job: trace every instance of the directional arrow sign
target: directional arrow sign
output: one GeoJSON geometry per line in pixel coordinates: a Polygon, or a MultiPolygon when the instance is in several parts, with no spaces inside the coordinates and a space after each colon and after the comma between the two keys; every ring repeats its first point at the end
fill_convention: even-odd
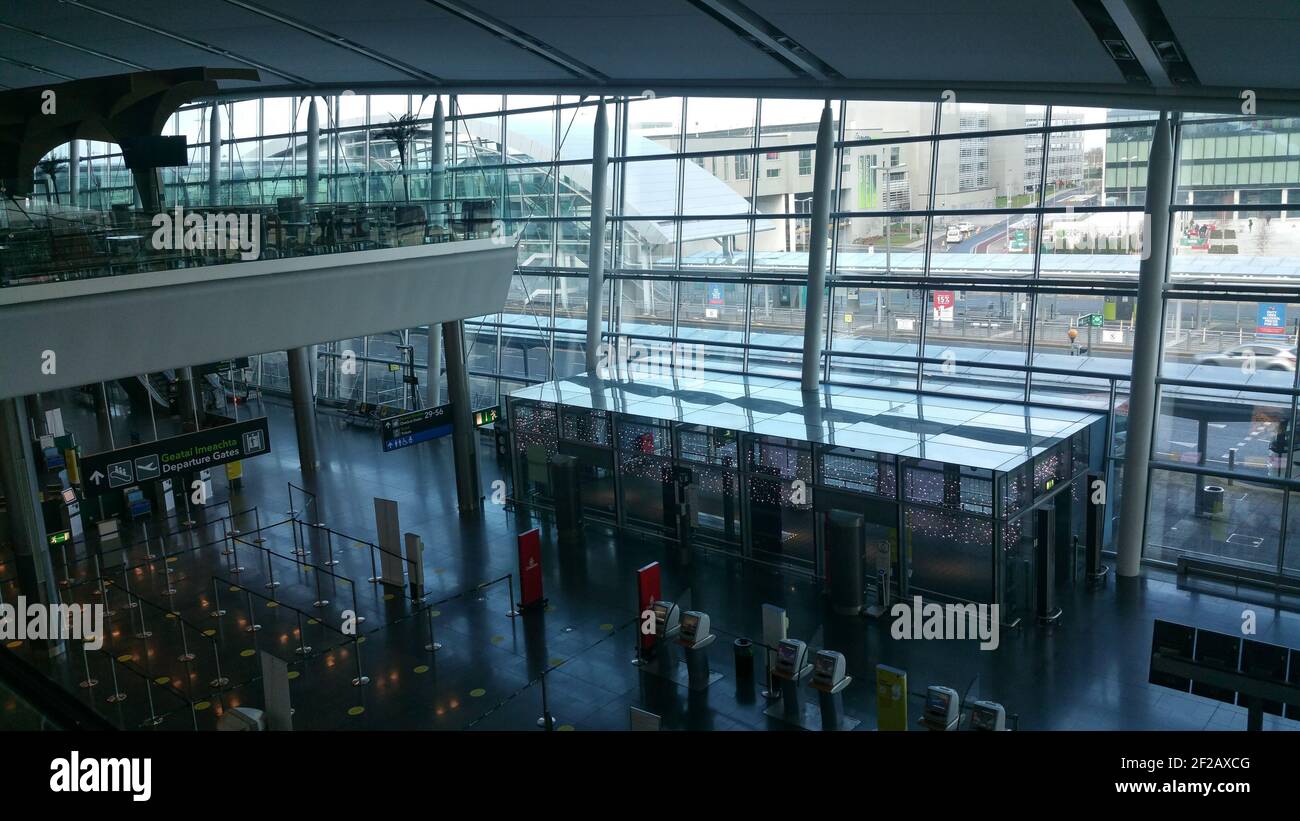
{"type": "Polygon", "coordinates": [[[105,475],[96,469],[90,476],[91,481],[96,485],[100,485],[105,475]]]}

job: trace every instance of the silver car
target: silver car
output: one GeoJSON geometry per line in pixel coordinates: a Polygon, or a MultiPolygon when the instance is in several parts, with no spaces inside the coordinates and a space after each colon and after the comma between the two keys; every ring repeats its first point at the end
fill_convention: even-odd
{"type": "Polygon", "coordinates": [[[1253,356],[1255,370],[1288,371],[1294,372],[1296,368],[1296,347],[1277,343],[1257,342],[1234,346],[1220,353],[1210,354],[1200,354],[1195,357],[1196,364],[1200,364],[1239,368],[1253,356]]]}

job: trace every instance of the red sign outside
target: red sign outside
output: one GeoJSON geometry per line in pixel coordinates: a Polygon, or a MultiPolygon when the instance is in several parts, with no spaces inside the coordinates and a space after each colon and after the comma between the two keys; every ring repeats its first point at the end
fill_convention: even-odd
{"type": "Polygon", "coordinates": [[[955,304],[955,292],[951,291],[932,291],[934,309],[939,310],[946,308],[952,308],[955,304]]]}
{"type": "Polygon", "coordinates": [[[520,581],[520,608],[539,605],[543,599],[543,587],[540,548],[540,532],[537,527],[518,535],[518,558],[520,581]]]}
{"type": "MultiPolygon", "coordinates": [[[[654,602],[661,599],[660,574],[660,567],[658,562],[653,562],[637,570],[638,621],[642,613],[651,608],[654,602]]],[[[640,637],[640,644],[642,651],[647,652],[653,648],[656,636],[652,634],[648,635],[642,633],[640,637]]]]}

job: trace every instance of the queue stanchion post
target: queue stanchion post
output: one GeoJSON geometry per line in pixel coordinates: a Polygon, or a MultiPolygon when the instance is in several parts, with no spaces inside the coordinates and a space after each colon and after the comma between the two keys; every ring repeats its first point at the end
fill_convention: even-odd
{"type": "Polygon", "coordinates": [[[212,581],[214,598],[213,601],[214,609],[208,612],[210,617],[219,618],[227,614],[221,607],[219,592],[217,582],[214,577],[212,581]]]}
{"type": "Polygon", "coordinates": [[[317,598],[313,603],[313,607],[322,608],[329,604],[329,600],[324,598],[321,587],[321,569],[313,566],[316,585],[317,598]]]}
{"type": "Polygon", "coordinates": [[[145,557],[146,561],[151,561],[156,559],[157,557],[152,551],[152,544],[148,528],[148,522],[141,522],[142,530],[144,535],[145,557]]]}
{"type": "MultiPolygon", "coordinates": [[[[190,651],[185,631],[185,624],[183,619],[177,613],[176,618],[182,642],[183,652],[176,659],[186,664],[188,669],[188,664],[196,659],[196,655],[190,651]]],[[[188,683],[190,677],[187,674],[186,678],[188,683]]]]}
{"type": "Polygon", "coordinates": [[[537,719],[537,725],[547,731],[553,731],[555,724],[555,720],[549,710],[549,706],[547,684],[547,672],[544,670],[541,676],[542,711],[542,716],[537,719]]]}
{"type": "MultiPolygon", "coordinates": [[[[146,608],[142,607],[138,609],[140,620],[140,631],[135,634],[136,639],[145,640],[153,636],[152,632],[148,630],[145,616],[146,608]]],[[[146,659],[147,657],[147,648],[146,646],[146,659]]]]}
{"type": "Polygon", "coordinates": [[[326,536],[328,559],[325,564],[332,567],[338,565],[339,561],[334,558],[332,547],[332,539],[333,531],[326,527],[326,536]]]}
{"type": "Polygon", "coordinates": [[[94,557],[95,570],[98,583],[98,592],[101,598],[101,603],[104,609],[105,616],[110,617],[115,615],[116,611],[111,608],[110,598],[105,585],[98,553],[94,557]]]}
{"type": "Polygon", "coordinates": [[[297,628],[299,640],[299,645],[294,651],[305,658],[311,653],[312,647],[305,645],[305,633],[303,628],[302,615],[301,611],[295,610],[297,621],[297,628]]]}
{"type": "Polygon", "coordinates": [[[293,499],[293,487],[292,483],[287,483],[288,494],[289,498],[289,509],[285,511],[285,515],[296,518],[300,512],[294,508],[293,499]]]}
{"type": "Polygon", "coordinates": [[[276,587],[280,586],[280,582],[274,580],[272,557],[271,551],[265,550],[268,569],[268,575],[269,581],[264,585],[266,589],[274,591],[276,587]]]}
{"type": "Polygon", "coordinates": [[[226,528],[224,520],[222,523],[223,535],[223,548],[220,555],[226,556],[230,556],[233,551],[232,545],[234,540],[234,533],[226,528]]]}
{"type": "Polygon", "coordinates": [[[256,538],[252,541],[256,544],[262,544],[266,541],[262,535],[262,527],[260,524],[260,513],[259,509],[256,505],[253,509],[255,520],[255,528],[256,538]]]}
{"type": "Polygon", "coordinates": [[[129,578],[130,572],[129,568],[123,565],[122,570],[123,585],[127,595],[127,607],[130,609],[136,609],[139,605],[135,598],[130,586],[129,578]]]}
{"type": "Polygon", "coordinates": [[[364,675],[360,658],[358,637],[353,635],[353,650],[355,658],[357,671],[357,675],[352,681],[353,686],[363,686],[369,684],[370,678],[364,675]]]}
{"type": "MultiPolygon", "coordinates": [[[[261,625],[256,622],[256,617],[252,595],[251,591],[246,591],[248,614],[248,624],[245,628],[245,632],[254,634],[261,629],[261,625]]],[[[254,649],[256,649],[256,638],[254,635],[254,649]]]]}
{"type": "Polygon", "coordinates": [[[435,639],[433,620],[433,609],[431,604],[426,610],[429,637],[429,641],[425,646],[425,650],[429,652],[435,652],[442,649],[442,644],[435,639]]]}
{"type": "Polygon", "coordinates": [[[150,713],[150,717],[142,722],[140,726],[156,726],[162,723],[164,719],[156,714],[152,692],[153,681],[150,677],[146,676],[145,680],[147,697],[150,713]]]}
{"type": "Polygon", "coordinates": [[[110,673],[113,689],[113,693],[106,698],[106,703],[119,703],[126,700],[126,694],[122,692],[119,687],[116,671],[116,659],[109,655],[109,661],[110,673]]]}
{"type": "Polygon", "coordinates": [[[80,688],[90,690],[97,686],[99,682],[92,675],[88,659],[88,651],[86,646],[86,642],[82,641],[83,661],[85,671],[85,678],[78,683],[80,688]]]}
{"type": "Polygon", "coordinates": [[[377,570],[375,558],[375,549],[378,547],[372,543],[367,543],[368,551],[370,556],[370,560],[372,568],[372,574],[368,581],[373,584],[379,583],[379,574],[377,570]]]}
{"type": "Polygon", "coordinates": [[[505,614],[512,619],[517,617],[521,614],[515,599],[513,579],[513,574],[507,574],[509,590],[509,595],[508,604],[510,608],[505,614]]]}
{"type": "Polygon", "coordinates": [[[217,677],[209,682],[210,686],[218,689],[223,688],[229,684],[229,679],[223,675],[221,667],[218,645],[216,641],[212,640],[211,644],[213,653],[215,666],[217,677]]]}
{"type": "Polygon", "coordinates": [[[358,607],[356,593],[356,586],[354,582],[351,586],[351,589],[353,604],[352,610],[355,615],[355,619],[356,623],[360,624],[365,622],[365,617],[361,615],[358,607]]]}

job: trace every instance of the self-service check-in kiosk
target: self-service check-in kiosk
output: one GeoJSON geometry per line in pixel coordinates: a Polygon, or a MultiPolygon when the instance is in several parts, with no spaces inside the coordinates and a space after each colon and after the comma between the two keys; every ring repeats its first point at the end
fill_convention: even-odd
{"type": "Polygon", "coordinates": [[[707,649],[716,639],[716,635],[710,632],[710,620],[708,614],[698,611],[686,611],[681,618],[678,642],[684,650],[688,675],[688,687],[692,690],[706,690],[710,683],[710,672],[707,654],[707,649]]]}
{"type": "Polygon", "coordinates": [[[803,707],[801,683],[812,671],[812,666],[807,663],[807,647],[804,642],[789,638],[779,641],[776,662],[773,675],[781,691],[781,716],[787,720],[803,726],[803,707]]]}
{"type": "Polygon", "coordinates": [[[843,702],[842,693],[852,681],[852,677],[846,675],[846,667],[845,658],[841,652],[822,649],[814,656],[811,686],[819,692],[821,723],[821,729],[825,731],[850,730],[859,723],[856,719],[846,719],[843,714],[843,702]]]}
{"type": "Polygon", "coordinates": [[[974,701],[971,707],[971,729],[975,731],[1006,731],[1006,715],[1004,707],[1000,704],[987,701],[974,701]]]}
{"type": "Polygon", "coordinates": [[[681,629],[679,608],[675,603],[664,601],[655,601],[651,608],[654,615],[656,642],[650,666],[651,672],[666,678],[675,678],[677,668],[676,641],[681,629]]]}
{"type": "Polygon", "coordinates": [[[921,725],[932,731],[956,731],[960,714],[960,698],[957,692],[951,688],[940,686],[930,686],[927,690],[925,709],[919,721],[921,725]]]}

